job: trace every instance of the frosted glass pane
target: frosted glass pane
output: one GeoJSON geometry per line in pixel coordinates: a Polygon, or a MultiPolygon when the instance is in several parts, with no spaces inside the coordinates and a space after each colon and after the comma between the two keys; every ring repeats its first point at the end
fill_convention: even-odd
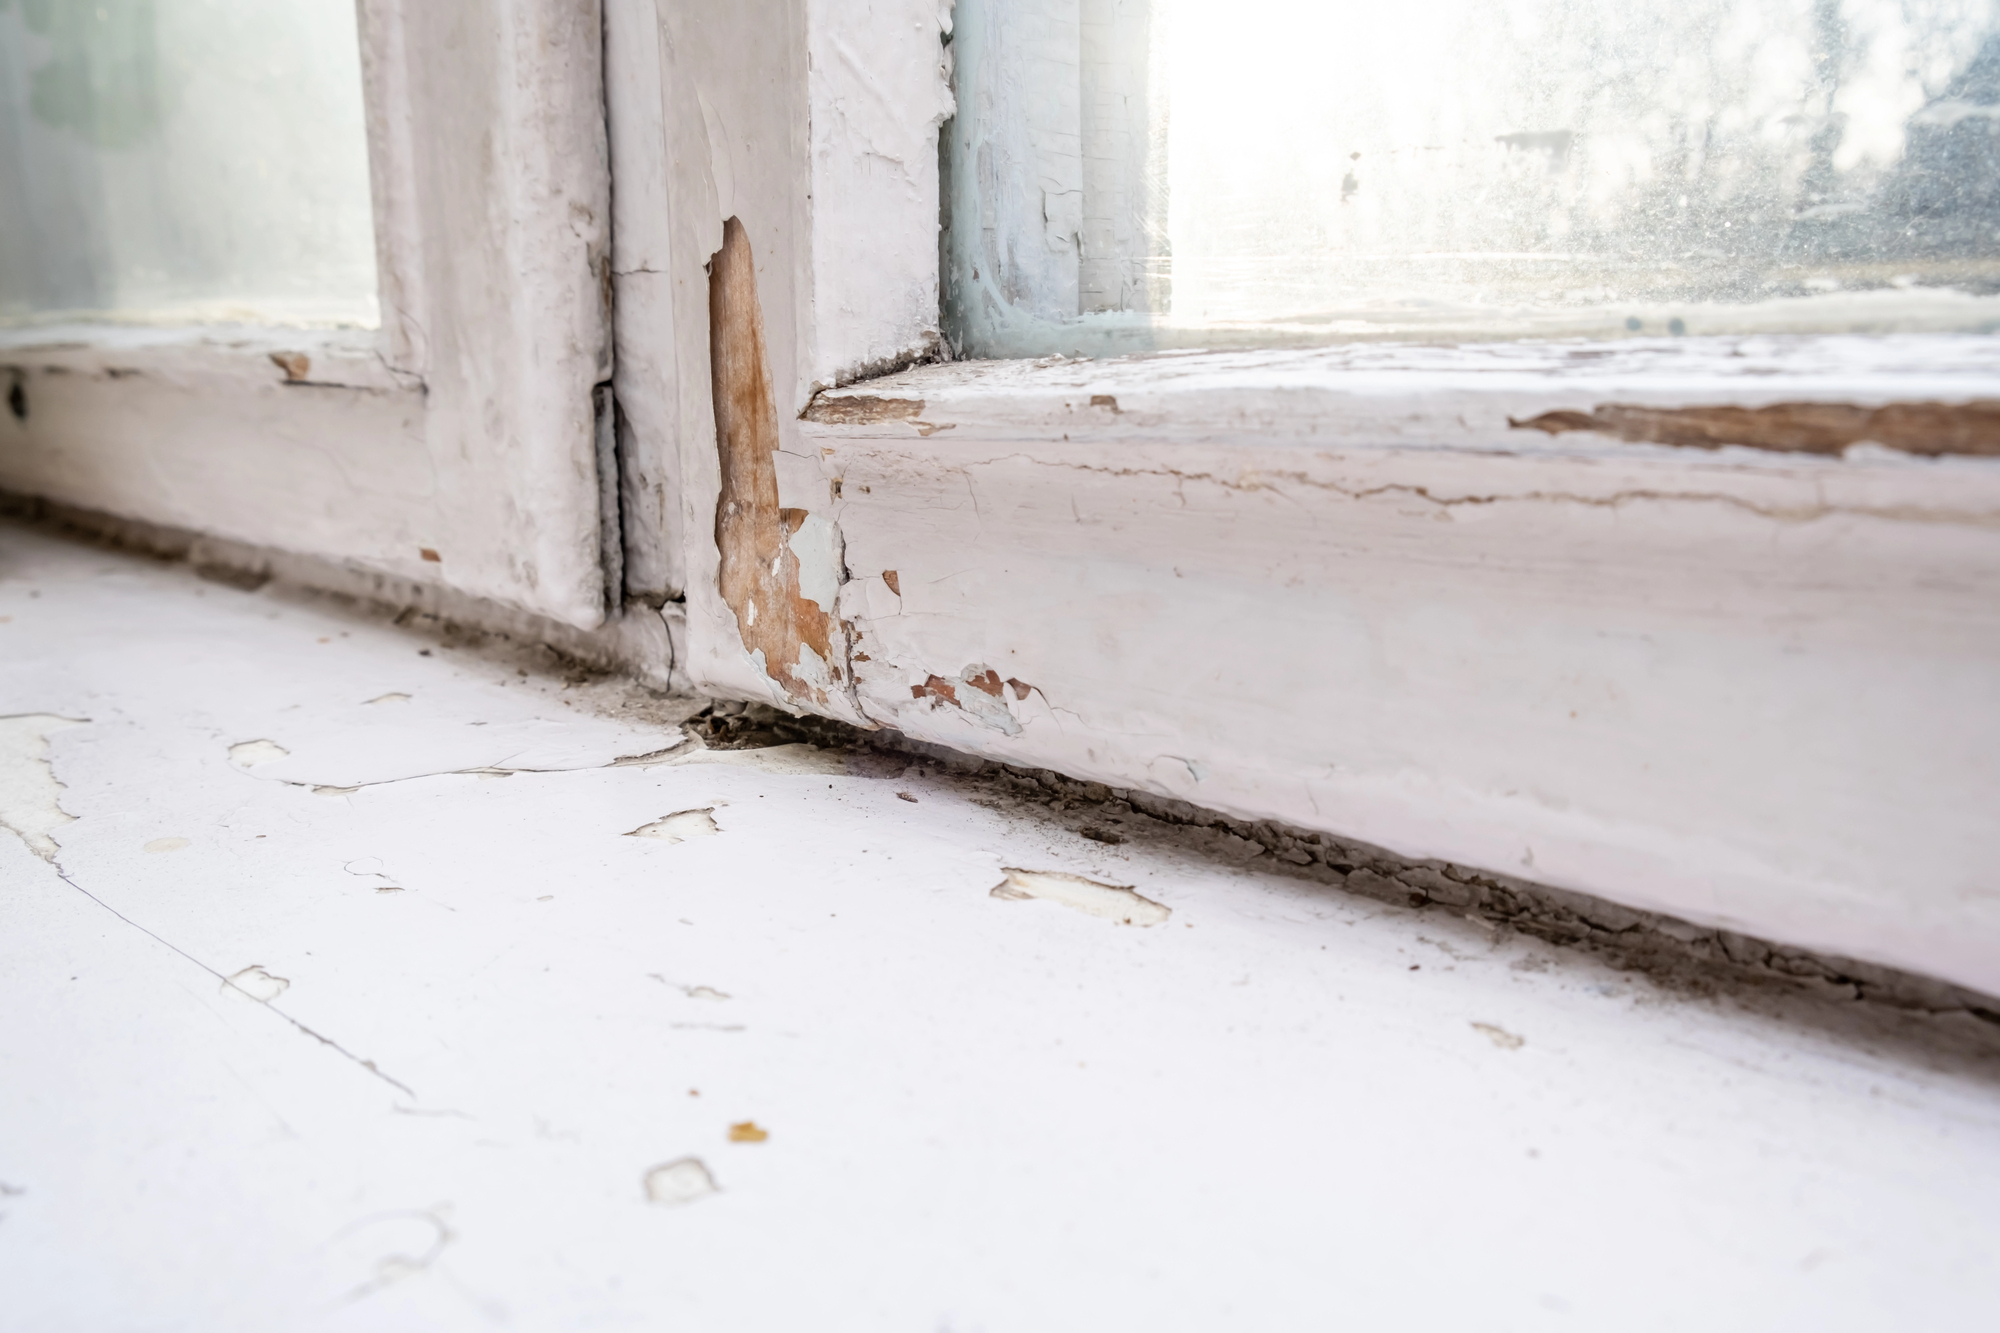
{"type": "Polygon", "coordinates": [[[1346,339],[2000,328],[2000,16],[1992,0],[1180,0],[959,0],[956,49],[960,114],[948,133],[947,323],[971,352],[990,354],[1346,339]]]}
{"type": "Polygon", "coordinates": [[[140,319],[374,325],[377,321],[374,242],[354,0],[0,0],[0,320],[18,323],[78,314],[140,319]]]}

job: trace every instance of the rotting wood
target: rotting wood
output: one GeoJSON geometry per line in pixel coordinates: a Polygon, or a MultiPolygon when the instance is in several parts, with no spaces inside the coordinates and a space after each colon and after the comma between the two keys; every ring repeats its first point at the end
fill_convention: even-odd
{"type": "Polygon", "coordinates": [[[833,398],[819,393],[801,414],[801,419],[818,424],[841,425],[862,425],[899,420],[914,420],[920,416],[926,406],[923,400],[888,398],[864,395],[846,395],[833,398]]]}
{"type": "Polygon", "coordinates": [[[745,652],[762,654],[765,673],[796,701],[826,705],[828,682],[841,680],[845,670],[831,648],[835,626],[826,609],[801,594],[799,560],[787,543],[807,518],[806,510],[781,509],[775,460],[780,441],[751,248],[741,221],[732,217],[725,225],[723,246],[712,259],[710,281],[710,332],[713,393],[721,476],[714,535],[720,555],[718,589],[735,616],[745,652]]]}
{"type": "Polygon", "coordinates": [[[1931,402],[1895,403],[1873,409],[1849,404],[1796,402],[1753,408],[1726,406],[1663,408],[1604,403],[1589,413],[1571,410],[1548,412],[1526,420],[1508,419],[1512,428],[1541,430],[1552,435],[1572,431],[1596,431],[1629,441],[1706,449],[1740,446],[1776,451],[1837,455],[1850,446],[1865,442],[1918,456],[2000,456],[2000,400],[1976,400],[1962,404],[1931,402]]]}

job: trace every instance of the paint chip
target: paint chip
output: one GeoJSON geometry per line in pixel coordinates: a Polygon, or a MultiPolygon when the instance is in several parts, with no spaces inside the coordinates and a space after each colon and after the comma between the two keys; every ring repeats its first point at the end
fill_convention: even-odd
{"type": "Polygon", "coordinates": [[[441,555],[435,548],[420,548],[419,554],[422,561],[432,563],[441,563],[441,555]]]}
{"type": "Polygon", "coordinates": [[[883,581],[892,593],[900,597],[900,584],[898,570],[885,570],[881,576],[883,581]]]}
{"type": "Polygon", "coordinates": [[[730,1142],[747,1143],[760,1143],[769,1139],[769,1133],[760,1127],[753,1121],[746,1121],[733,1124],[729,1127],[728,1135],[730,1142]]]}
{"type": "Polygon", "coordinates": [[[144,844],[143,851],[147,853],[168,853],[184,849],[192,844],[188,838],[175,836],[155,838],[144,844]]]}
{"type": "Polygon", "coordinates": [[[266,738],[233,744],[228,750],[229,761],[240,767],[249,768],[288,757],[289,751],[266,738]]]}
{"type": "Polygon", "coordinates": [[[410,701],[412,697],[410,694],[401,692],[389,692],[365,701],[366,705],[397,703],[405,703],[410,701]]]}
{"type": "Polygon", "coordinates": [[[713,807],[677,811],[631,831],[623,836],[662,840],[671,844],[682,842],[692,838],[711,836],[721,831],[713,816],[713,807]]]}
{"type": "Polygon", "coordinates": [[[673,1206],[683,1205],[720,1190],[704,1161],[696,1157],[685,1157],[652,1168],[644,1175],[643,1182],[648,1202],[673,1206]]]}
{"type": "Polygon", "coordinates": [[[918,803],[920,799],[908,792],[899,791],[896,794],[900,800],[912,803],[918,803]]]}
{"type": "Polygon", "coordinates": [[[288,979],[271,974],[262,965],[252,965],[227,978],[223,986],[224,992],[233,989],[262,1003],[268,1004],[288,989],[290,983],[288,979]]]}
{"type": "Polygon", "coordinates": [[[282,370],[288,383],[306,382],[310,372],[311,363],[307,354],[297,351],[276,351],[268,354],[270,361],[282,370]]]}
{"type": "Polygon", "coordinates": [[[1172,909],[1138,894],[1132,887],[1107,884],[1069,873],[1004,868],[1005,879],[990,891],[990,897],[1006,900],[1041,899],[1061,904],[1092,915],[1129,925],[1150,926],[1166,922],[1172,909]]]}
{"type": "Polygon", "coordinates": [[[1508,1050],[1520,1049],[1525,1043],[1525,1039],[1498,1026],[1480,1022],[1473,1022],[1471,1026],[1489,1038],[1497,1048],[1508,1050]]]}

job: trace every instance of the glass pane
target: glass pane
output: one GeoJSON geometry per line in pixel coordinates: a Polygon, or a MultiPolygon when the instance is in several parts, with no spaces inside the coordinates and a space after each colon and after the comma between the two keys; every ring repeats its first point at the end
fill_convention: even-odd
{"type": "Polygon", "coordinates": [[[177,320],[374,325],[377,321],[374,242],[354,0],[0,0],[0,322],[21,323],[76,316],[177,320]]]}
{"type": "Polygon", "coordinates": [[[946,131],[949,329],[970,354],[1001,355],[1346,339],[2000,328],[2000,16],[1991,0],[1010,0],[959,0],[954,41],[960,114],[946,131]]]}

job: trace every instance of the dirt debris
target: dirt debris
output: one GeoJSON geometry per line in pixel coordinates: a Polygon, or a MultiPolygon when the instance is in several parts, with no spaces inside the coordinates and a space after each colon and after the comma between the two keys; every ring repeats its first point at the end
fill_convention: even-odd
{"type": "Polygon", "coordinates": [[[1106,843],[1113,825],[1119,842],[1160,843],[1336,888],[1403,910],[1447,913],[1489,931],[1510,932],[1593,956],[1620,970],[1642,974],[1669,992],[1703,996],[1759,990],[1922,1013],[1963,1015],[2000,1031],[2000,1001],[1954,985],[1857,960],[1828,956],[1621,905],[1502,874],[1440,861],[1411,861],[1362,842],[1270,821],[1243,821],[1171,798],[988,761],[884,730],[865,732],[825,718],[791,716],[764,705],[718,702],[690,721],[687,728],[715,749],[803,743],[879,757],[876,762],[905,772],[908,765],[961,786],[977,801],[997,810],[1033,804],[1086,839],[1106,843]]]}

